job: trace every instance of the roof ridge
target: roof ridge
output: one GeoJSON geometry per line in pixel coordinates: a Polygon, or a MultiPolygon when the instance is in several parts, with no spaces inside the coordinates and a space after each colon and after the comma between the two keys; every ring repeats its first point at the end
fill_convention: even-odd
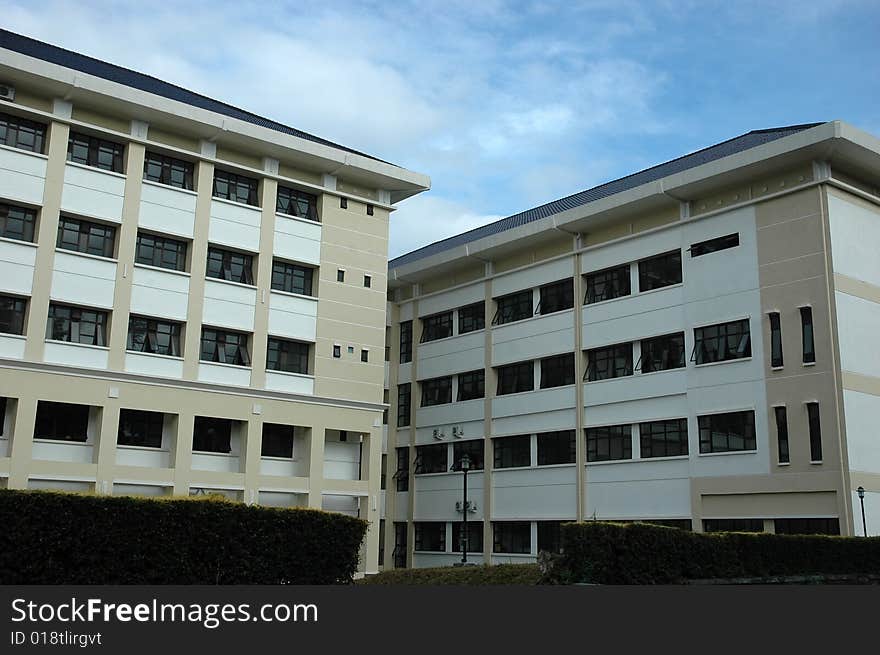
{"type": "MultiPolygon", "coordinates": [[[[436,241],[395,257],[389,261],[389,267],[393,268],[401,260],[415,260],[421,258],[413,256],[424,250],[432,248],[449,241],[460,240],[467,235],[483,230],[490,231],[491,228],[507,221],[513,222],[530,214],[548,210],[552,205],[565,204],[575,198],[593,194],[613,185],[618,185],[636,176],[642,176],[663,167],[667,167],[690,158],[699,159],[700,155],[714,149],[718,149],[753,135],[803,131],[824,124],[818,122],[753,130],[739,135],[623,176],[533,207],[510,215],[460,233],[436,241]]],[[[572,206],[583,206],[593,200],[587,200],[572,206]]],[[[747,150],[761,144],[757,143],[742,149],[747,150]]],[[[537,216],[525,222],[537,220],[543,216],[537,216]]],[[[511,225],[509,229],[520,225],[511,225]]],[[[777,139],[785,135],[781,134],[777,139]]]]}
{"type": "MultiPolygon", "coordinates": [[[[122,66],[25,35],[0,28],[0,47],[16,51],[22,54],[63,66],[64,64],[49,60],[33,52],[24,52],[19,48],[22,44],[9,44],[17,40],[25,42],[33,48],[45,47],[85,63],[97,64],[107,68],[108,73],[126,73],[184,93],[212,104],[231,110],[255,120],[244,121],[260,125],[255,121],[261,121],[264,127],[288,134],[387,164],[397,166],[379,158],[318,136],[220,100],[146,73],[122,66]]],[[[84,70],[77,67],[71,67],[76,70],[128,86],[133,86],[122,81],[84,70]]],[[[190,102],[138,87],[134,87],[146,92],[195,106],[190,102]]],[[[200,106],[200,108],[222,114],[230,118],[242,118],[200,106]]]]}

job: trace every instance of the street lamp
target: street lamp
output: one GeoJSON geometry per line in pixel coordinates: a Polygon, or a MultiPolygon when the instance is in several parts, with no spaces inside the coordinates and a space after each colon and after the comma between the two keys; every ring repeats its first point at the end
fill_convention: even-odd
{"type": "Polygon", "coordinates": [[[860,500],[863,526],[863,532],[865,537],[867,537],[867,532],[865,514],[864,501],[865,491],[864,487],[860,486],[857,489],[857,493],[860,500]]]}
{"type": "Polygon", "coordinates": [[[464,453],[461,458],[460,463],[460,469],[463,473],[463,498],[462,511],[463,517],[461,538],[462,556],[461,565],[467,565],[468,539],[467,519],[468,509],[467,476],[471,465],[471,461],[468,454],[464,453]]]}

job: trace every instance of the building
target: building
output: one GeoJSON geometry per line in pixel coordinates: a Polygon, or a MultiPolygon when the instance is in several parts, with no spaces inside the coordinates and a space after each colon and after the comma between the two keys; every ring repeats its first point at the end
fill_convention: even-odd
{"type": "Polygon", "coordinates": [[[864,487],[868,532],[880,535],[880,358],[876,344],[880,327],[880,139],[837,121],[756,131],[406,254],[389,262],[389,402],[385,505],[384,566],[446,565],[459,560],[463,505],[462,474],[452,470],[465,452],[470,456],[468,514],[470,559],[498,562],[533,560],[538,551],[559,548],[559,522],[577,520],[651,521],[688,529],[863,534],[857,487],[864,487]]]}
{"type": "MultiPolygon", "coordinates": [[[[396,203],[430,187],[424,176],[147,76],[0,30],[0,412],[0,485],[10,488],[44,488],[145,495],[221,493],[248,503],[332,509],[377,521],[383,409],[383,358],[389,216],[396,203]]],[[[379,530],[370,529],[361,569],[375,571],[379,530]]]]}

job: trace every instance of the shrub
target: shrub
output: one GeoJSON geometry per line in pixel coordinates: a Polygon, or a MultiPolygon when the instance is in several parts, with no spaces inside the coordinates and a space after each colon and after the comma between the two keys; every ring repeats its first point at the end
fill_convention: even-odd
{"type": "Polygon", "coordinates": [[[0,490],[0,584],[327,584],[350,582],[357,567],[360,546],[368,523],[345,515],[306,509],[282,509],[252,506],[215,499],[117,497],[34,491],[0,490]]]}
{"type": "Polygon", "coordinates": [[[880,574],[880,538],[846,537],[814,535],[786,535],[739,533],[695,533],[678,529],[638,523],[624,524],[587,522],[563,524],[562,529],[563,554],[555,564],[555,577],[563,580],[604,584],[669,584],[694,579],[845,574],[880,574]]]}
{"type": "Polygon", "coordinates": [[[368,576],[357,582],[361,584],[406,585],[534,585],[538,584],[541,574],[537,564],[502,564],[493,566],[483,565],[460,567],[444,567],[413,569],[395,569],[368,576]]]}

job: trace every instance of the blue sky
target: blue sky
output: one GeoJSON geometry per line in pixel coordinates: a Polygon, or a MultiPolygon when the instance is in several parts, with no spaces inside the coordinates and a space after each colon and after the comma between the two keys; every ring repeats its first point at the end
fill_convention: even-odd
{"type": "Polygon", "coordinates": [[[438,239],[633,172],[754,129],[839,118],[880,135],[880,3],[871,0],[661,1],[507,2],[487,0],[320,2],[137,2],[0,0],[4,27],[158,77],[432,176],[432,190],[402,203],[392,217],[390,252],[392,257],[438,239]]]}

